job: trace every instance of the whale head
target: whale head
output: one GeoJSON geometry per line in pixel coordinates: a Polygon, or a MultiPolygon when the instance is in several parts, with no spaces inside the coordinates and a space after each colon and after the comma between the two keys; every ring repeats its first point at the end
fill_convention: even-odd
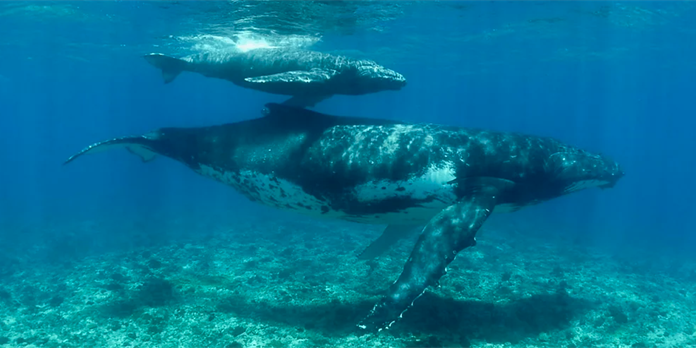
{"type": "Polygon", "coordinates": [[[558,194],[562,195],[578,191],[589,188],[597,187],[603,189],[612,188],[625,174],[620,165],[609,157],[602,155],[575,148],[571,148],[563,146],[549,156],[546,162],[546,173],[549,175],[554,187],[559,190],[558,194]]]}

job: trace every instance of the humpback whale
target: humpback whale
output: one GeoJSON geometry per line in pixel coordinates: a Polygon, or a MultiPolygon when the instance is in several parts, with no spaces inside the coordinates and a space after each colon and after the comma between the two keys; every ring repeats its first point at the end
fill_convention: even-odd
{"type": "Polygon", "coordinates": [[[66,164],[85,155],[104,149],[123,147],[147,162],[160,155],[176,160],[198,173],[232,187],[251,200],[267,205],[318,217],[389,226],[384,233],[397,235],[416,226],[424,226],[400,275],[374,307],[358,324],[359,328],[374,331],[388,328],[431,286],[436,285],[459,252],[476,244],[475,236],[480,227],[493,212],[513,211],[587,188],[612,188],[624,175],[622,168],[610,158],[565,144],[553,138],[432,124],[410,123],[380,119],[328,115],[301,108],[271,103],[265,105],[265,116],[239,122],[196,128],[160,128],[142,135],[120,137],[92,144],[65,160],[66,164]]]}
{"type": "Polygon", "coordinates": [[[346,95],[360,95],[387,90],[398,90],[406,85],[406,80],[401,74],[386,68],[370,60],[360,60],[313,51],[298,49],[258,48],[247,51],[235,50],[231,51],[199,53],[181,58],[176,58],[157,53],[152,53],[144,56],[147,62],[160,69],[165,83],[170,83],[183,71],[195,72],[208,77],[228,80],[239,86],[274,94],[293,96],[282,104],[293,106],[310,107],[323,100],[337,94],[346,95]]]}

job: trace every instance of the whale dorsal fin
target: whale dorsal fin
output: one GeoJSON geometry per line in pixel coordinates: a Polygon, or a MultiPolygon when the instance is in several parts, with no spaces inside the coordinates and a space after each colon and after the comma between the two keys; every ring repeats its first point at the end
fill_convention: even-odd
{"type": "Polygon", "coordinates": [[[304,119],[309,117],[318,118],[327,118],[336,117],[314,111],[308,110],[302,107],[276,103],[266,103],[264,107],[263,113],[265,117],[272,117],[295,118],[300,118],[304,119]]]}
{"type": "Polygon", "coordinates": [[[326,99],[331,97],[333,95],[327,94],[318,94],[316,95],[306,95],[294,96],[283,102],[282,104],[290,106],[300,107],[304,108],[309,107],[314,107],[318,103],[326,99]]]}
{"type": "Polygon", "coordinates": [[[380,125],[405,124],[405,122],[375,118],[347,116],[338,116],[326,114],[298,107],[275,103],[266,103],[264,107],[263,113],[265,117],[272,118],[281,118],[284,120],[292,120],[304,122],[310,122],[335,125],[380,125]]]}

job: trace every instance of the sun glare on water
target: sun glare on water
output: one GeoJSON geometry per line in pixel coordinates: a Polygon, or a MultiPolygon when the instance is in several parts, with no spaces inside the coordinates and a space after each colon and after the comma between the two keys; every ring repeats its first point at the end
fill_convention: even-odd
{"type": "Polygon", "coordinates": [[[226,36],[212,35],[208,34],[191,36],[179,37],[178,39],[182,41],[188,41],[192,43],[191,49],[198,52],[205,51],[217,51],[238,50],[244,52],[256,49],[289,48],[306,48],[319,41],[320,38],[304,36],[268,36],[250,32],[239,32],[226,36]]]}

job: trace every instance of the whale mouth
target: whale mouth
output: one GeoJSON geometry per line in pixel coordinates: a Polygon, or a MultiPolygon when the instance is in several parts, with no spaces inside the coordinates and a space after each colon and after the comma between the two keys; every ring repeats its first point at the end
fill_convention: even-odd
{"type": "Polygon", "coordinates": [[[617,167],[616,172],[611,174],[612,180],[611,180],[605,184],[599,186],[600,189],[604,189],[613,188],[619,180],[625,176],[625,172],[618,167],[618,164],[617,167]]]}
{"type": "Polygon", "coordinates": [[[616,176],[610,181],[605,184],[598,186],[601,189],[606,189],[613,188],[619,180],[620,179],[624,176],[623,172],[613,176],[616,176]]]}

